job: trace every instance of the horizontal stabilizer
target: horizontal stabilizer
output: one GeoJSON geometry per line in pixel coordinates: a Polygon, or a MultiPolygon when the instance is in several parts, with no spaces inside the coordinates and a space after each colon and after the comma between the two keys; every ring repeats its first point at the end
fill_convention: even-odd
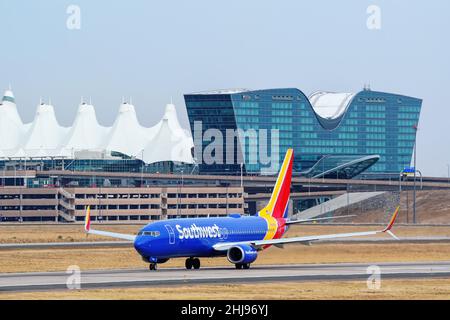
{"type": "Polygon", "coordinates": [[[305,223],[319,221],[335,219],[344,218],[354,217],[357,215],[346,215],[344,216],[329,217],[317,218],[308,219],[294,220],[290,220],[286,221],[286,224],[290,224],[305,223]]]}

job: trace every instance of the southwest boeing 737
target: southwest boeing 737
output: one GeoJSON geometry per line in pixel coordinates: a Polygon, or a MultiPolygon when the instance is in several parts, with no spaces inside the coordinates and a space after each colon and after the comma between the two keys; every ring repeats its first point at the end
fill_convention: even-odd
{"type": "Polygon", "coordinates": [[[87,210],[85,220],[85,231],[89,234],[93,234],[123,239],[134,243],[134,248],[149,265],[150,270],[157,270],[157,263],[163,263],[172,258],[187,257],[185,264],[187,269],[200,269],[200,257],[225,257],[238,269],[248,269],[257,258],[258,252],[271,246],[283,247],[284,244],[295,243],[308,243],[319,240],[372,235],[380,233],[387,233],[396,239],[399,239],[390,231],[399,212],[398,206],[387,227],[381,230],[361,232],[282,238],[291,224],[321,220],[329,218],[298,220],[288,220],[288,208],[290,193],[293,159],[293,150],[289,149],[286,154],[269,202],[256,216],[242,216],[238,214],[232,214],[226,217],[214,218],[192,218],[163,220],[148,224],[135,235],[123,234],[91,229],[89,206],[87,210]]]}

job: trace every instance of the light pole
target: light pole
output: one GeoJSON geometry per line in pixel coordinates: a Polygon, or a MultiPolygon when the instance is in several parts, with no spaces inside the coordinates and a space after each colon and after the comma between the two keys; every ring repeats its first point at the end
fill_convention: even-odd
{"type": "Polygon", "coordinates": [[[177,213],[178,217],[181,217],[181,203],[180,194],[183,190],[183,188],[182,190],[184,182],[183,178],[184,178],[183,174],[184,170],[181,170],[181,187],[179,182],[178,181],[177,194],[177,213]]]}
{"type": "Polygon", "coordinates": [[[324,182],[325,177],[324,173],[325,171],[325,156],[324,156],[322,164],[322,182],[324,182]]]}
{"type": "Polygon", "coordinates": [[[240,163],[240,183],[242,189],[243,187],[243,163],[240,163]]]}
{"type": "Polygon", "coordinates": [[[143,181],[144,165],[144,149],[142,149],[141,152],[142,152],[142,156],[141,161],[142,161],[141,168],[141,189],[143,186],[143,181]]]}
{"type": "Polygon", "coordinates": [[[23,198],[22,191],[22,185],[20,185],[19,188],[20,192],[19,197],[19,222],[23,222],[22,213],[22,196],[23,198]]]}
{"type": "Polygon", "coordinates": [[[184,170],[181,170],[181,185],[183,189],[184,185],[184,174],[183,176],[184,170]]]}
{"type": "Polygon", "coordinates": [[[102,222],[103,218],[102,217],[102,207],[101,203],[102,195],[102,184],[99,185],[98,202],[98,216],[97,220],[101,220],[98,222],[102,222]]]}
{"type": "Polygon", "coordinates": [[[349,186],[348,182],[346,186],[347,202],[347,215],[349,215],[349,186]]]}
{"type": "Polygon", "coordinates": [[[417,151],[417,125],[412,126],[415,130],[415,134],[414,153],[414,179],[413,198],[413,224],[416,224],[416,169],[417,151]]]}
{"type": "MultiPolygon", "coordinates": [[[[407,179],[407,173],[405,176],[404,173],[405,170],[402,170],[399,175],[399,206],[401,203],[401,198],[402,188],[402,184],[401,184],[404,177],[407,179]]],[[[406,216],[406,223],[409,224],[409,220],[408,205],[408,190],[406,187],[405,191],[406,195],[406,205],[407,209],[406,216]]]]}
{"type": "Polygon", "coordinates": [[[406,206],[407,216],[406,214],[407,218],[407,224],[409,224],[409,191],[410,190],[406,189],[406,206]]]}
{"type": "Polygon", "coordinates": [[[309,196],[311,193],[311,175],[309,178],[308,191],[309,196]]]}
{"type": "Polygon", "coordinates": [[[447,164],[447,183],[450,183],[450,164],[447,164]]]}

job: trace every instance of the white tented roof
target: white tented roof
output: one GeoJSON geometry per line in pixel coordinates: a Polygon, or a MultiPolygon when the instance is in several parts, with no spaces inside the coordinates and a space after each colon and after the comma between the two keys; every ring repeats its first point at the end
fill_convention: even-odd
{"type": "Polygon", "coordinates": [[[105,140],[110,129],[100,125],[97,121],[96,113],[93,105],[84,103],[81,103],[78,108],[77,114],[75,120],[66,137],[62,145],[66,149],[72,154],[72,150],[102,150],[102,144],[105,140]]]}
{"type": "Polygon", "coordinates": [[[20,144],[21,140],[27,129],[23,124],[17,110],[13,93],[9,90],[7,90],[4,95],[2,100],[0,103],[0,157],[1,154],[5,155],[14,151],[20,144]]]}
{"type": "Polygon", "coordinates": [[[356,94],[352,93],[342,93],[326,92],[320,91],[312,94],[309,99],[316,113],[320,116],[324,118],[333,119],[338,118],[346,109],[356,94]]]}
{"type": "MultiPolygon", "coordinates": [[[[187,131],[180,126],[178,119],[175,106],[172,104],[167,104],[163,118],[158,124],[151,128],[155,133],[152,138],[148,143],[143,154],[143,160],[147,163],[151,163],[163,161],[164,158],[169,158],[176,162],[193,163],[191,149],[194,145],[191,137],[187,131]]],[[[137,158],[142,159],[142,155],[137,158]]]]}
{"type": "Polygon", "coordinates": [[[52,105],[42,103],[38,106],[33,123],[23,124],[17,110],[13,94],[8,89],[0,105],[0,158],[40,158],[59,157],[83,159],[110,159],[115,157],[111,152],[118,152],[133,158],[141,159],[148,164],[161,161],[167,161],[193,163],[191,152],[193,141],[188,131],[182,128],[178,120],[175,105],[167,104],[162,120],[152,127],[145,127],[140,125],[133,105],[125,102],[120,105],[118,116],[111,127],[104,127],[98,123],[94,106],[90,104],[83,103],[79,105],[76,117],[71,127],[67,128],[59,125],[52,105]]]}
{"type": "Polygon", "coordinates": [[[134,106],[125,102],[120,105],[120,106],[118,115],[108,135],[106,142],[103,147],[106,150],[113,151],[117,151],[130,156],[135,157],[142,153],[143,149],[149,140],[148,131],[139,124],[134,106]]]}
{"type": "Polygon", "coordinates": [[[171,103],[166,105],[165,112],[162,119],[159,123],[152,127],[147,130],[152,133],[151,136],[155,136],[160,129],[162,124],[164,120],[167,120],[168,127],[169,127],[172,133],[183,138],[187,140],[186,142],[188,143],[190,148],[194,147],[193,141],[190,135],[189,131],[181,127],[180,123],[179,123],[175,105],[171,103]]]}
{"type": "Polygon", "coordinates": [[[151,163],[165,161],[162,159],[171,159],[175,162],[193,163],[192,157],[190,149],[185,147],[189,142],[185,137],[170,129],[168,118],[163,119],[158,132],[149,142],[143,153],[144,162],[151,163]]]}
{"type": "Polygon", "coordinates": [[[58,156],[58,149],[60,146],[69,130],[70,129],[60,126],[56,118],[53,105],[41,103],[37,108],[36,114],[30,128],[27,132],[21,146],[27,156],[31,157],[32,156],[42,157],[49,156],[58,156]]]}

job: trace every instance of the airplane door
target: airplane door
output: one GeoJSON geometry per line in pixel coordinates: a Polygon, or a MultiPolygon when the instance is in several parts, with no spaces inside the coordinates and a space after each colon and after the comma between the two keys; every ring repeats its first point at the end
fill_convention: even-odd
{"type": "Polygon", "coordinates": [[[175,244],[175,235],[173,229],[170,225],[165,225],[166,230],[168,231],[169,237],[169,244],[175,244]]]}

